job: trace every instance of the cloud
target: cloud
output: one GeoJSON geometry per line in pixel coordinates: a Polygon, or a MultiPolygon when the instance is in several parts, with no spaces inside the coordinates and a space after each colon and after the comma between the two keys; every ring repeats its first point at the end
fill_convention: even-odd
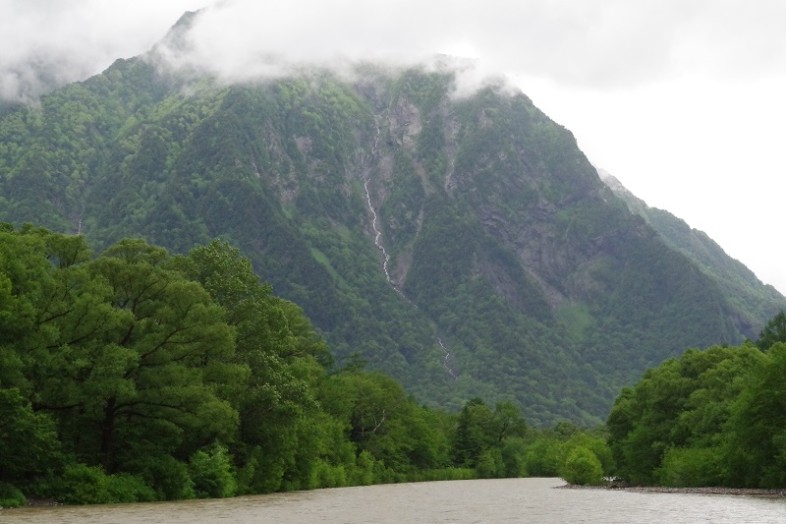
{"type": "Polygon", "coordinates": [[[743,0],[588,0],[523,0],[519,1],[413,0],[339,0],[331,2],[312,0],[234,0],[218,3],[202,12],[188,36],[190,47],[188,54],[168,54],[170,63],[201,69],[229,80],[243,80],[281,72],[282,64],[335,65],[358,60],[382,60],[396,62],[419,62],[439,52],[465,52],[478,60],[484,70],[515,73],[547,78],[564,85],[595,88],[627,88],[675,74],[702,74],[724,76],[763,74],[786,63],[786,45],[781,35],[786,19],[786,4],[776,0],[764,0],[754,3],[743,0]]]}
{"type": "Polygon", "coordinates": [[[688,55],[693,59],[704,59],[703,67],[725,76],[769,76],[773,71],[781,75],[786,69],[786,41],[783,37],[783,29],[786,25],[786,4],[778,0],[763,0],[755,2],[746,2],[742,0],[720,0],[710,4],[712,8],[697,10],[682,41],[689,50],[688,55]]]}
{"type": "MultiPolygon", "coordinates": [[[[0,100],[31,100],[47,89],[100,72],[116,59],[139,55],[150,49],[185,12],[208,6],[183,38],[184,48],[161,47],[159,57],[173,65],[210,73],[233,82],[279,73],[299,64],[344,67],[352,60],[383,60],[394,63],[423,61],[439,52],[472,57],[478,79],[489,73],[506,74],[551,116],[570,128],[589,157],[613,173],[638,195],[672,211],[711,234],[740,257],[757,261],[764,272],[781,254],[771,254],[771,225],[780,223],[780,175],[786,168],[778,143],[786,113],[783,91],[786,86],[786,3],[782,0],[297,0],[142,0],[110,2],[105,0],[0,0],[0,100]],[[734,228],[722,220],[736,220],[734,228]]],[[[786,293],[786,277],[780,269],[766,278],[786,293]]]]}
{"type": "Polygon", "coordinates": [[[781,34],[786,22],[786,4],[780,0],[559,0],[428,0],[265,0],[231,0],[220,2],[208,0],[136,0],[132,2],[107,2],[103,0],[0,0],[0,97],[7,99],[32,98],[49,87],[85,78],[104,69],[115,59],[145,53],[185,11],[207,6],[188,36],[189,53],[163,52],[171,64],[195,68],[232,80],[280,73],[284,64],[337,65],[356,60],[383,60],[394,63],[423,61],[437,53],[464,54],[476,59],[481,70],[545,78],[562,85],[598,89],[627,89],[674,74],[705,75],[729,78],[767,75],[786,66],[786,41],[781,34]]]}
{"type": "Polygon", "coordinates": [[[132,2],[108,2],[100,0],[0,0],[0,100],[31,100],[53,87],[80,80],[99,72],[118,59],[136,55],[145,51],[160,39],[185,9],[202,6],[204,2],[173,0],[162,2],[151,0],[136,0],[132,2]]]}

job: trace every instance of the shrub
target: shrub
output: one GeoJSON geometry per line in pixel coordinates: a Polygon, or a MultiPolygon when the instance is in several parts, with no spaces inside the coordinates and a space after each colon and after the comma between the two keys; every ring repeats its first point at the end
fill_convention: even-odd
{"type": "Polygon", "coordinates": [[[0,508],[9,508],[22,506],[26,504],[26,499],[23,493],[13,485],[5,482],[0,482],[0,508]]]}
{"type": "Polygon", "coordinates": [[[374,481],[374,457],[368,451],[364,450],[358,456],[355,464],[351,470],[351,478],[350,483],[353,485],[371,485],[374,481]]]}
{"type": "Polygon", "coordinates": [[[173,500],[192,499],[196,497],[194,486],[187,465],[168,455],[145,457],[134,463],[133,471],[142,477],[149,486],[155,491],[158,500],[173,500]]]}
{"type": "Polygon", "coordinates": [[[214,444],[205,450],[198,450],[192,457],[189,464],[189,468],[197,498],[220,498],[234,496],[237,486],[230,455],[226,447],[218,444],[214,444]]]}
{"type": "Polygon", "coordinates": [[[313,482],[316,483],[309,488],[323,488],[342,487],[347,485],[347,478],[346,471],[343,465],[335,466],[327,463],[322,460],[318,460],[315,465],[313,482]]]}
{"type": "Polygon", "coordinates": [[[146,484],[142,478],[129,474],[106,475],[103,470],[99,467],[82,464],[72,464],[67,466],[63,475],[62,481],[56,491],[57,499],[61,502],[69,504],[94,504],[139,502],[156,500],[156,492],[146,484]]]}
{"type": "Polygon", "coordinates": [[[584,447],[576,447],[569,452],[565,461],[560,470],[560,475],[567,483],[578,485],[598,485],[602,483],[603,472],[601,462],[593,452],[584,447]]]}
{"type": "Polygon", "coordinates": [[[541,437],[528,445],[524,457],[524,468],[529,476],[549,477],[560,476],[559,468],[562,461],[563,453],[563,447],[560,442],[552,438],[546,437],[541,437]]]}
{"type": "Polygon", "coordinates": [[[426,482],[441,481],[464,480],[470,480],[478,478],[477,472],[475,468],[458,468],[450,467],[448,468],[422,470],[417,470],[407,474],[406,481],[413,482],[426,482]]]}
{"type": "Polygon", "coordinates": [[[157,500],[156,492],[139,477],[125,473],[110,475],[106,487],[109,500],[114,503],[147,502],[157,500]]]}
{"type": "Polygon", "coordinates": [[[505,467],[501,451],[499,448],[490,448],[481,452],[477,460],[476,470],[479,478],[498,478],[504,476],[505,467]]]}
{"type": "Polygon", "coordinates": [[[665,453],[662,465],[657,471],[657,475],[662,485],[678,487],[692,487],[713,486],[721,483],[722,468],[720,462],[723,456],[722,452],[716,448],[671,448],[665,453]]]}
{"type": "Polygon", "coordinates": [[[511,478],[527,476],[526,463],[526,444],[522,438],[518,437],[513,437],[506,440],[502,448],[502,460],[504,464],[504,476],[511,478]]]}
{"type": "Polygon", "coordinates": [[[80,463],[68,465],[65,469],[61,483],[58,489],[57,498],[60,502],[68,504],[94,504],[111,502],[107,488],[108,478],[100,467],[93,467],[80,463]]]}

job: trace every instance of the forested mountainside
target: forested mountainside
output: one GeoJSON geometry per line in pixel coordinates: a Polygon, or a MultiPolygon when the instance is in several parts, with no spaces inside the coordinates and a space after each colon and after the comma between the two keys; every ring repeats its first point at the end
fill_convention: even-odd
{"type": "Polygon", "coordinates": [[[762,284],[755,274],[742,263],[726,254],[724,250],[704,232],[692,228],[684,221],[665,210],[651,207],[624,187],[620,181],[606,171],[598,170],[602,179],[628,206],[632,213],[639,215],[660,234],[667,245],[687,256],[706,274],[718,284],[730,301],[738,304],[741,311],[751,313],[750,317],[741,319],[742,323],[747,325],[746,332],[753,330],[760,325],[761,318],[782,307],[784,298],[774,287],[762,284]]]}
{"type": "Polygon", "coordinates": [[[786,301],[775,295],[771,307],[747,302],[657,232],[604,185],[568,131],[539,111],[525,95],[493,84],[464,97],[455,95],[455,73],[450,70],[390,69],[364,64],[349,78],[319,70],[257,83],[225,85],[210,79],[160,70],[153,54],[114,63],[104,73],[45,95],[35,106],[8,109],[0,118],[0,220],[18,224],[29,222],[58,231],[85,234],[93,245],[108,246],[122,237],[139,236],[180,253],[219,236],[240,248],[275,293],[300,305],[329,344],[338,366],[361,363],[394,376],[422,403],[456,409],[473,397],[517,402],[535,425],[566,419],[589,424],[604,419],[621,385],[633,383],[644,370],[688,349],[752,338],[786,301]]]}

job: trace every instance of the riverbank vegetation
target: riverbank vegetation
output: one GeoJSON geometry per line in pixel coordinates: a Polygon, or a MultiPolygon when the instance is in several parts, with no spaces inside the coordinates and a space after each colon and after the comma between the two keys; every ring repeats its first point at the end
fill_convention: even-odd
{"type": "Polygon", "coordinates": [[[616,401],[608,420],[609,441],[619,477],[635,485],[678,486],[684,487],[713,486],[774,489],[786,487],[786,347],[786,316],[782,311],[767,324],[756,343],[750,342],[735,347],[717,346],[704,351],[691,350],[648,371],[634,387],[624,389],[616,401]]]}
{"type": "Polygon", "coordinates": [[[517,405],[507,401],[488,406],[482,399],[470,399],[457,414],[421,406],[394,380],[378,372],[366,371],[359,361],[336,370],[327,346],[297,305],[279,298],[256,276],[249,261],[227,242],[216,240],[177,257],[140,239],[124,239],[95,256],[83,237],[64,235],[31,226],[0,226],[0,506],[22,505],[27,497],[67,503],[100,503],[181,499],[389,482],[536,475],[562,475],[579,483],[597,483],[612,459],[602,434],[583,431],[564,423],[546,431],[528,427],[517,405]]]}
{"type": "Polygon", "coordinates": [[[327,346],[298,306],[276,296],[234,247],[219,239],[178,256],[138,239],[124,239],[95,256],[83,237],[64,235],[31,226],[0,226],[0,508],[24,504],[27,497],[66,503],[99,503],[182,499],[392,482],[528,476],[560,476],[573,485],[599,484],[610,475],[632,485],[779,488],[786,486],[786,382],[786,316],[782,312],[769,322],[756,343],[691,350],[648,371],[635,386],[622,390],[604,427],[587,431],[564,421],[551,428],[530,428],[514,402],[489,404],[478,398],[467,400],[458,413],[420,405],[396,381],[381,373],[367,370],[359,359],[337,369],[327,346]]]}

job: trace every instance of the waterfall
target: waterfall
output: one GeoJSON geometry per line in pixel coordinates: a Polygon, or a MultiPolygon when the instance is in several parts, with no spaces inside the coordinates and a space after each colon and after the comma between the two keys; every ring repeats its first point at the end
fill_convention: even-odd
{"type": "Polygon", "coordinates": [[[451,353],[442,340],[441,337],[437,337],[437,340],[444,354],[442,364],[445,370],[451,377],[454,381],[458,378],[455,372],[450,366],[451,353]]]}
{"type": "Polygon", "coordinates": [[[368,207],[372,217],[372,227],[374,234],[374,243],[377,248],[383,255],[383,271],[388,282],[399,295],[401,293],[391,278],[388,267],[390,258],[382,241],[382,234],[378,224],[378,217],[371,200],[369,189],[369,180],[365,180],[364,187],[368,207]]]}
{"type": "MultiPolygon", "coordinates": [[[[397,285],[391,276],[389,266],[390,256],[386,249],[383,238],[378,215],[372,202],[369,186],[370,181],[366,173],[363,185],[368,209],[372,219],[371,224],[374,237],[374,245],[379,250],[382,255],[382,267],[386,280],[393,290],[406,301],[416,308],[418,307],[410,300],[397,285]]],[[[448,375],[455,381],[458,377],[450,365],[452,354],[439,335],[436,339],[443,353],[442,365],[448,375]]],[[[380,128],[378,120],[379,115],[375,115],[376,132],[372,149],[372,156],[377,158],[380,133],[380,128]]]]}
{"type": "MultiPolygon", "coordinates": [[[[372,203],[369,187],[369,181],[367,178],[363,184],[368,208],[372,218],[371,224],[374,237],[374,245],[379,250],[382,255],[382,268],[386,279],[388,283],[396,293],[409,303],[416,307],[418,306],[406,297],[393,280],[390,274],[389,265],[390,257],[383,242],[383,238],[379,223],[378,215],[372,203]]],[[[450,362],[452,355],[449,349],[442,340],[441,337],[437,336],[437,341],[443,353],[442,365],[448,375],[454,380],[458,378],[456,372],[450,367],[450,362]]]]}

